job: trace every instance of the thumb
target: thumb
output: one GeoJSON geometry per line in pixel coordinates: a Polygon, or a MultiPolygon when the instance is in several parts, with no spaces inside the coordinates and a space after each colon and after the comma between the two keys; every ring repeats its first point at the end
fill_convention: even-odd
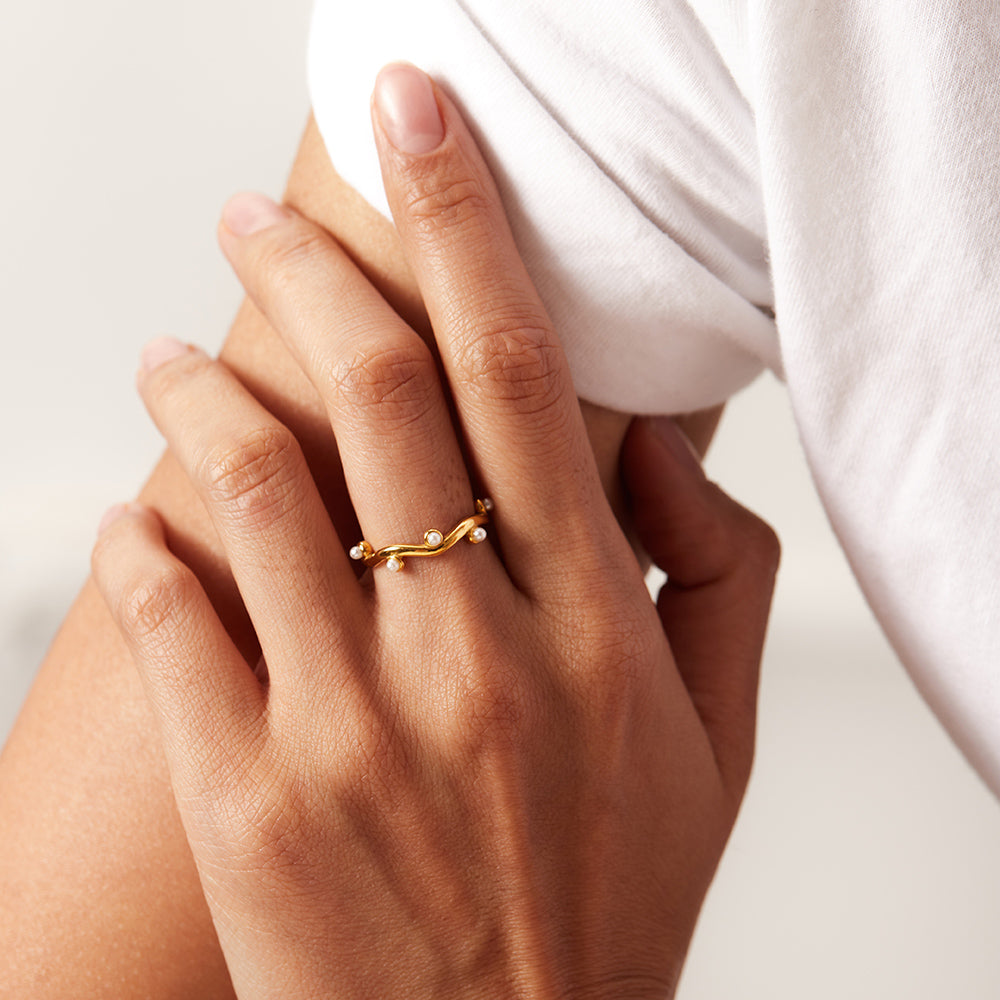
{"type": "Polygon", "coordinates": [[[659,417],[634,420],[623,446],[622,467],[639,541],[668,578],[658,595],[657,608],[679,671],[715,752],[722,778],[737,802],[743,794],[752,764],[759,667],[780,552],[777,536],[765,522],[735,502],[705,476],[695,451],[673,420],[659,417]]]}

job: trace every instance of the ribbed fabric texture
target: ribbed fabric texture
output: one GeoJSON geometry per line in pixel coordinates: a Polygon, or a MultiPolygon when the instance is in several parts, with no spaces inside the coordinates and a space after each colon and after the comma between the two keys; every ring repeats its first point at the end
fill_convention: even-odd
{"type": "Polygon", "coordinates": [[[994,791],[1000,793],[1000,351],[1000,4],[953,0],[843,0],[835,4],[778,4],[756,0],[517,0],[500,4],[483,0],[387,0],[367,7],[317,0],[310,46],[310,77],[315,114],[336,169],[374,205],[387,213],[368,117],[369,90],[380,65],[401,58],[420,64],[448,88],[473,124],[499,183],[522,254],[567,348],[580,395],[627,412],[679,413],[722,401],[768,366],[785,377],[819,492],[870,604],[926,698],[994,791]]]}

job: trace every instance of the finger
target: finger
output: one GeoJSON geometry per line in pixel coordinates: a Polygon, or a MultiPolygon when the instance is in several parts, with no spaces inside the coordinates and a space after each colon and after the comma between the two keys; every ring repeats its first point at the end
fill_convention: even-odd
{"type": "Polygon", "coordinates": [[[167,339],[151,343],[144,352],[138,387],[149,412],[202,499],[218,533],[241,594],[256,631],[273,681],[288,675],[295,688],[301,685],[316,649],[331,645],[358,616],[362,601],[353,570],[334,531],[300,449],[292,433],[257,402],[226,368],[200,351],[167,339]]]}
{"type": "Polygon", "coordinates": [[[517,253],[494,183],[454,105],[419,70],[407,65],[393,65],[381,71],[375,88],[373,117],[388,200],[426,305],[467,442],[503,518],[505,553],[509,534],[522,540],[521,558],[544,552],[536,534],[558,526],[563,539],[575,529],[593,532],[593,511],[605,505],[566,360],[544,309],[517,253]]]}
{"type": "Polygon", "coordinates": [[[759,669],[780,550],[776,535],[768,525],[727,496],[705,477],[697,457],[673,421],[643,419],[634,421],[624,444],[622,466],[639,539],[655,563],[669,576],[658,598],[659,613],[679,670],[714,748],[722,776],[739,799],[749,777],[753,754],[759,669]]]}
{"type": "Polygon", "coordinates": [[[175,788],[179,795],[203,791],[205,776],[218,775],[224,766],[235,766],[231,747],[250,747],[264,708],[263,690],[224,629],[195,575],[167,550],[161,520],[150,510],[137,504],[117,506],[106,514],[92,557],[93,576],[117,625],[131,651],[161,730],[175,788]]]}
{"type": "Polygon", "coordinates": [[[375,549],[394,543],[420,543],[430,528],[445,533],[473,512],[473,495],[433,356],[427,344],[398,317],[329,235],[308,221],[256,195],[240,195],[225,207],[219,240],[246,289],[284,339],[325,402],[340,451],[347,485],[365,536],[375,549]]]}

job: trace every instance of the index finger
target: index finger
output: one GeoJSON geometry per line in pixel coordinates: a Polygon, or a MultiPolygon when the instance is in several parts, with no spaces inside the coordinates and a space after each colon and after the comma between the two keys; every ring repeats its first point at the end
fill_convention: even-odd
{"type": "Polygon", "coordinates": [[[504,551],[512,544],[537,545],[538,526],[558,520],[560,534],[594,531],[593,515],[606,505],[565,356],[544,308],[518,254],[492,177],[453,103],[416,68],[398,63],[381,71],[375,88],[373,116],[387,197],[429,315],[465,437],[487,489],[504,515],[504,551]]]}

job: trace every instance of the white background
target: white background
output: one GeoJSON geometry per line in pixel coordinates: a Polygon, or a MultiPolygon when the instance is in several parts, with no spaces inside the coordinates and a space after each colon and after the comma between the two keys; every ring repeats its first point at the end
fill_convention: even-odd
{"type": "MultiPolygon", "coordinates": [[[[309,0],[175,0],[170,4],[61,0],[46,4],[5,4],[0,15],[0,321],[3,325],[0,408],[0,733],[5,735],[53,631],[85,574],[94,528],[107,505],[133,495],[157,454],[159,443],[132,390],[135,359],[143,342],[163,332],[218,348],[239,299],[238,289],[214,244],[217,211],[229,192],[252,186],[278,196],[307,114],[304,60],[309,0]]],[[[1000,997],[1000,809],[953,749],[917,696],[871,620],[814,498],[781,387],[768,377],[732,403],[708,464],[713,478],[778,528],[785,553],[764,668],[757,772],[740,822],[705,910],[679,996],[686,998],[909,1000],[1000,997]]]]}

